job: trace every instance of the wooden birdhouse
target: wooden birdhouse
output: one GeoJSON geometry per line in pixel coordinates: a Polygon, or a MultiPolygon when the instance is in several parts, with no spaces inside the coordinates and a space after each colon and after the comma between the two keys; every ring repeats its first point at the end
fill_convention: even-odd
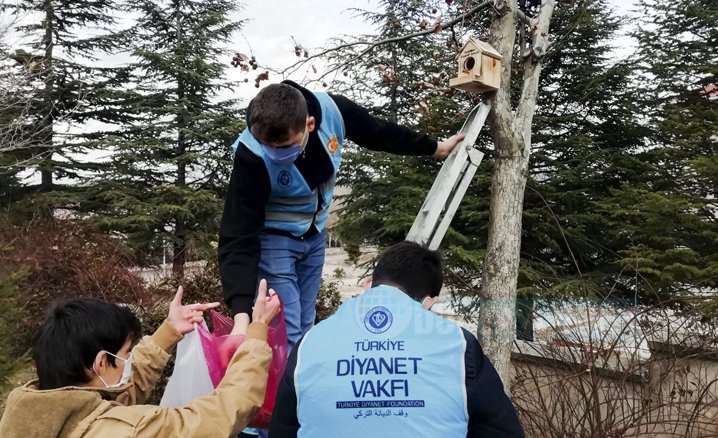
{"type": "Polygon", "coordinates": [[[450,79],[449,87],[463,89],[463,90],[478,94],[488,91],[496,90],[500,87],[501,77],[501,67],[502,55],[487,43],[471,37],[464,45],[456,57],[458,64],[458,77],[450,79]]]}

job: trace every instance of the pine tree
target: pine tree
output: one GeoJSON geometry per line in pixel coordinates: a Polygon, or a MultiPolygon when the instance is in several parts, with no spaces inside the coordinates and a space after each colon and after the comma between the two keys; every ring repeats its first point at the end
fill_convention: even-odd
{"type": "MultiPolygon", "coordinates": [[[[24,162],[30,158],[27,147],[31,146],[26,139],[22,118],[29,108],[30,98],[24,94],[26,90],[24,86],[31,77],[27,70],[16,71],[12,69],[5,68],[0,71],[0,207],[5,208],[20,198],[22,191],[22,185],[18,174],[21,170],[24,162]]],[[[0,30],[0,65],[6,66],[12,61],[8,55],[8,49],[4,42],[5,33],[0,30]]]]}
{"type": "Polygon", "coordinates": [[[606,1],[596,1],[587,6],[573,5],[557,8],[552,25],[559,36],[544,63],[534,127],[532,159],[524,204],[522,250],[524,254],[519,285],[521,292],[545,296],[588,295],[633,295],[632,289],[615,290],[616,281],[624,267],[617,264],[617,253],[626,243],[614,237],[621,228],[606,224],[604,216],[597,214],[595,203],[612,194],[610,190],[642,180],[646,168],[637,157],[646,136],[646,130],[641,128],[636,117],[635,91],[630,85],[634,66],[626,60],[613,59],[611,42],[620,29],[621,19],[613,14],[606,1]]]}
{"type": "MultiPolygon", "coordinates": [[[[447,87],[448,78],[455,73],[453,57],[457,50],[461,35],[447,32],[378,47],[369,55],[358,57],[361,50],[336,54],[332,60],[335,65],[342,65],[348,80],[333,84],[333,90],[347,95],[369,108],[376,116],[391,120],[435,136],[446,136],[458,129],[471,101],[455,99],[460,93],[447,87]]],[[[345,246],[353,253],[365,240],[380,245],[388,245],[404,239],[441,164],[428,157],[405,157],[382,153],[372,153],[349,147],[338,182],[351,188],[351,192],[339,200],[345,205],[337,227],[345,246]]],[[[378,13],[363,11],[360,15],[377,29],[377,35],[365,38],[393,38],[428,28],[436,24],[436,13],[456,10],[442,1],[413,2],[388,0],[381,2],[384,11],[378,13]]]]}
{"type": "Polygon", "coordinates": [[[145,261],[157,261],[168,244],[172,249],[173,273],[182,277],[187,253],[209,251],[211,242],[216,239],[224,192],[229,176],[231,160],[228,146],[241,130],[242,123],[238,116],[234,100],[220,101],[220,93],[230,86],[224,80],[226,50],[223,46],[241,23],[230,21],[230,14],[236,10],[235,2],[227,0],[196,1],[192,0],[129,0],[129,10],[139,17],[130,33],[133,56],[138,60],[130,66],[136,71],[129,85],[135,96],[128,100],[135,121],[122,126],[116,134],[104,139],[112,152],[112,160],[103,176],[93,187],[93,195],[83,207],[94,212],[104,228],[123,234],[137,253],[156,257],[145,261]]]}
{"type": "Polygon", "coordinates": [[[715,48],[718,44],[718,5],[713,1],[640,1],[644,19],[635,35],[639,42],[639,59],[642,69],[642,95],[650,105],[645,117],[653,132],[641,159],[651,164],[651,181],[639,187],[623,187],[614,193],[614,221],[626,224],[625,238],[633,243],[621,253],[626,262],[634,266],[650,291],[661,297],[685,297],[700,293],[714,293],[718,284],[718,259],[715,255],[718,242],[718,227],[716,223],[716,177],[718,142],[718,102],[715,87],[718,82],[718,55],[715,48]]]}
{"type": "MultiPolygon", "coordinates": [[[[683,275],[684,284],[670,281],[671,257],[664,253],[654,267],[638,268],[639,284],[635,283],[637,249],[673,254],[677,263],[682,255],[679,242],[663,243],[680,222],[684,236],[703,234],[691,203],[683,202],[676,186],[663,188],[677,214],[670,214],[666,205],[657,204],[648,214],[641,211],[656,198],[651,192],[664,177],[644,145],[650,133],[640,117],[649,102],[641,97],[642,90],[633,86],[635,65],[629,60],[612,60],[611,45],[623,21],[614,15],[604,0],[584,6],[566,4],[555,11],[553,25],[558,40],[544,60],[539,99],[534,122],[533,155],[524,206],[519,292],[527,296],[607,296],[632,299],[637,291],[645,303],[665,300],[689,284],[697,284],[702,278],[683,275]],[[659,276],[649,275],[649,269],[662,271],[659,276]],[[646,225],[661,225],[660,231],[646,225]]],[[[386,246],[404,238],[436,173],[437,165],[425,162],[422,168],[412,158],[404,168],[399,165],[407,159],[397,158],[389,162],[364,154],[350,157],[342,173],[354,190],[346,198],[339,227],[343,238],[353,245],[366,241],[386,246]]],[[[492,149],[482,148],[487,154],[442,245],[452,274],[447,280],[465,294],[474,297],[481,273],[489,211],[489,183],[493,169],[492,149]]],[[[444,63],[453,66],[444,50],[426,40],[415,40],[386,50],[397,50],[396,58],[412,57],[410,73],[432,78],[418,66],[432,65],[434,59],[425,55],[435,50],[444,51],[444,63]]],[[[416,127],[441,126],[443,136],[458,129],[455,119],[462,119],[460,107],[446,119],[445,102],[431,100],[429,117],[422,117],[416,127]]],[[[424,92],[410,86],[420,79],[406,79],[400,71],[394,84],[372,82],[390,103],[391,86],[407,92],[398,107],[412,108],[424,92]]],[[[373,80],[372,69],[381,62],[381,54],[368,58],[363,77],[373,80]]],[[[392,7],[416,8],[416,2],[389,2],[392,7]]],[[[686,272],[695,268],[687,254],[682,262],[686,272]]],[[[398,119],[406,123],[417,119],[416,115],[405,113],[398,119]]],[[[388,7],[385,20],[390,23],[395,13],[388,7]]],[[[425,14],[434,6],[428,4],[423,10],[425,14]]],[[[377,107],[385,111],[391,104],[377,107]]],[[[400,16],[411,16],[403,9],[400,16]]],[[[358,84],[361,75],[351,81],[358,84]]]]}
{"type": "Polygon", "coordinates": [[[57,185],[73,180],[73,186],[84,180],[93,166],[85,157],[95,145],[86,142],[84,134],[93,130],[82,124],[89,122],[116,123],[119,117],[115,112],[102,110],[108,103],[107,89],[118,82],[117,76],[121,69],[100,66],[98,58],[102,53],[117,50],[117,39],[111,35],[116,23],[114,12],[116,7],[115,0],[22,0],[4,7],[25,20],[29,17],[29,24],[16,25],[16,30],[24,35],[29,43],[20,47],[10,47],[8,56],[14,60],[14,68],[4,64],[3,74],[28,79],[16,89],[14,98],[26,105],[27,110],[14,115],[13,123],[25,144],[23,148],[25,161],[40,173],[40,183],[25,189],[47,192],[66,188],[57,185]]]}

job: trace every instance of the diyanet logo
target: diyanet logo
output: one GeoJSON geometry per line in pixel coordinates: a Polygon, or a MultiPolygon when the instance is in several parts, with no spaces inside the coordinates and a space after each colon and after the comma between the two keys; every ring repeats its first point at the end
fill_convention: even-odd
{"type": "Polygon", "coordinates": [[[291,183],[292,182],[292,178],[289,172],[285,170],[282,170],[279,174],[277,178],[277,181],[280,187],[284,188],[288,187],[291,183]]]}
{"type": "Polygon", "coordinates": [[[388,330],[391,326],[393,318],[391,313],[386,307],[378,306],[369,310],[364,319],[364,325],[369,332],[376,334],[382,333],[388,330]]]}

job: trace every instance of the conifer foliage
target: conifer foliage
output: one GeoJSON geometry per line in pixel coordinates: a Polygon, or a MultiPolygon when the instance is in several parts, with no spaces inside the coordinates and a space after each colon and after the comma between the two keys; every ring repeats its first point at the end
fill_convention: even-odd
{"type": "Polygon", "coordinates": [[[116,15],[118,4],[116,0],[21,0],[0,4],[13,27],[0,35],[5,38],[0,66],[0,81],[2,81],[3,109],[0,121],[0,165],[7,166],[0,175],[12,178],[20,168],[31,170],[40,175],[10,193],[0,190],[4,203],[12,202],[28,192],[75,191],[68,188],[83,181],[87,174],[97,167],[84,157],[99,146],[87,141],[95,123],[117,123],[120,118],[118,113],[104,110],[113,96],[112,88],[123,75],[123,69],[99,65],[99,59],[118,49],[118,40],[111,35],[117,27],[116,15]],[[89,124],[83,129],[78,128],[83,124],[89,124]],[[10,30],[13,43],[10,47],[10,30]]]}
{"type": "Polygon", "coordinates": [[[138,16],[137,24],[128,32],[128,43],[137,62],[132,64],[133,73],[127,86],[131,95],[128,99],[133,120],[105,140],[112,151],[112,158],[102,178],[94,185],[93,194],[84,207],[97,213],[104,228],[124,234],[136,251],[160,261],[165,247],[170,246],[174,273],[180,277],[189,251],[210,257],[210,243],[216,240],[217,227],[231,162],[228,145],[242,129],[235,100],[222,101],[219,94],[229,86],[223,75],[229,64],[228,41],[241,23],[233,20],[232,14],[236,11],[236,3],[226,0],[129,0],[128,10],[138,16]]]}
{"type": "MultiPolygon", "coordinates": [[[[637,299],[644,303],[670,302],[699,289],[714,290],[716,278],[715,178],[716,114],[716,70],[716,10],[711,2],[646,2],[646,21],[653,24],[638,34],[640,56],[617,59],[613,46],[628,18],[618,16],[606,0],[560,5],[555,11],[551,26],[555,39],[544,60],[533,130],[532,154],[524,204],[519,296],[586,296],[637,299]]],[[[441,91],[454,73],[452,58],[460,46],[446,46],[447,31],[436,36],[416,39],[380,48],[353,70],[352,90],[375,90],[356,95],[366,103],[379,102],[374,111],[440,137],[455,133],[473,101],[471,95],[441,91]],[[427,89],[416,84],[432,81],[437,51],[445,66],[438,86],[427,89]],[[392,81],[376,72],[379,65],[392,65],[392,81]],[[395,68],[390,62],[394,59],[409,60],[395,68]]],[[[365,242],[388,246],[405,237],[439,166],[422,159],[385,157],[362,153],[349,155],[342,179],[353,191],[345,197],[339,229],[349,247],[365,242]]],[[[486,245],[493,153],[486,130],[479,141],[486,156],[442,245],[453,273],[447,277],[463,295],[476,296],[486,245]]],[[[400,16],[403,23],[421,22],[442,6],[432,2],[388,1],[383,15],[364,15],[379,27],[381,38],[392,38],[393,22],[400,16]]]]}
{"type": "Polygon", "coordinates": [[[640,274],[649,279],[654,290],[687,296],[704,295],[718,287],[718,259],[716,249],[718,238],[716,187],[718,178],[716,155],[718,151],[718,53],[718,3],[708,0],[690,1],[684,0],[674,1],[640,1],[642,19],[638,31],[634,33],[639,43],[639,56],[644,113],[653,132],[642,157],[653,166],[647,183],[638,187],[625,187],[616,194],[615,212],[622,214],[613,222],[625,229],[626,236],[636,242],[622,255],[637,267],[640,274]]]}

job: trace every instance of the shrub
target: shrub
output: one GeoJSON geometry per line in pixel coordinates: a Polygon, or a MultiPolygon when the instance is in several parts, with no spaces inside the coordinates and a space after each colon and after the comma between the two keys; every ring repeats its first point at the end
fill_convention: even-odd
{"type": "Polygon", "coordinates": [[[340,267],[338,267],[334,269],[334,277],[339,280],[340,280],[346,277],[346,273],[344,269],[340,267]]]}
{"type": "Polygon", "coordinates": [[[47,307],[52,302],[59,299],[78,297],[94,297],[120,303],[126,303],[136,308],[140,308],[148,303],[148,296],[142,280],[130,270],[132,263],[121,243],[99,232],[81,220],[34,219],[22,225],[15,225],[0,217],[4,226],[0,231],[0,242],[5,242],[0,249],[0,278],[16,278],[16,293],[8,298],[11,312],[3,315],[11,330],[10,338],[12,355],[22,355],[31,348],[47,307]]]}
{"type": "Polygon", "coordinates": [[[5,275],[0,275],[0,314],[4,315],[0,320],[0,394],[4,394],[9,388],[11,382],[9,381],[10,377],[22,367],[26,365],[28,358],[26,354],[18,356],[15,352],[13,322],[17,318],[12,316],[16,313],[14,302],[18,292],[18,284],[23,280],[24,276],[21,272],[5,275]]]}
{"type": "Polygon", "coordinates": [[[323,320],[335,313],[341,303],[341,298],[337,283],[328,281],[321,280],[320,287],[316,302],[316,314],[315,323],[323,320]]]}
{"type": "Polygon", "coordinates": [[[578,311],[539,310],[546,321],[558,321],[553,314],[562,316],[560,324],[551,324],[539,333],[540,342],[517,342],[513,356],[512,397],[519,413],[527,436],[539,438],[570,437],[640,437],[654,436],[699,437],[717,436],[718,376],[716,362],[718,351],[718,333],[715,322],[705,323],[703,314],[694,310],[681,313],[659,308],[619,308],[603,305],[575,306],[578,311]]]}

